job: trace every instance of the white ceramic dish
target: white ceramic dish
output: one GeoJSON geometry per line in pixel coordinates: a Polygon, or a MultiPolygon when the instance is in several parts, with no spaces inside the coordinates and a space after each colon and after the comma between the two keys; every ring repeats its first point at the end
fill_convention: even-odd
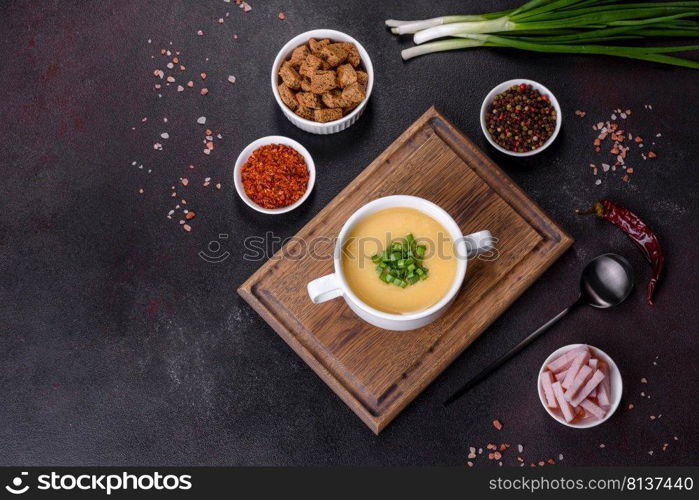
{"type": "Polygon", "coordinates": [[[307,132],[323,135],[332,134],[344,130],[356,122],[363,112],[371,95],[374,83],[374,72],[372,63],[368,53],[360,43],[349,35],[335,30],[323,29],[317,29],[302,33],[293,38],[284,45],[276,57],[272,67],[271,76],[271,84],[274,97],[285,116],[296,126],[307,132]],[[277,88],[279,81],[278,71],[284,61],[288,59],[295,48],[308,42],[310,38],[321,39],[328,39],[339,42],[351,42],[357,47],[364,67],[368,75],[368,80],[366,97],[352,112],[340,119],[331,122],[321,123],[305,119],[297,115],[283,103],[277,88]]]}
{"type": "Polygon", "coordinates": [[[586,344],[572,344],[559,348],[547,357],[539,371],[537,379],[537,388],[540,401],[550,416],[560,423],[569,427],[581,429],[594,427],[601,424],[610,418],[616,411],[620,403],[623,390],[623,381],[619,370],[615,362],[602,350],[586,344]],[[594,357],[603,361],[608,365],[609,369],[611,401],[611,405],[603,419],[599,419],[592,417],[583,420],[579,422],[566,422],[562,415],[556,412],[547,406],[546,400],[541,381],[541,376],[546,366],[556,358],[568,351],[583,346],[588,347],[594,357]]]}
{"type": "Polygon", "coordinates": [[[296,141],[287,137],[281,136],[268,136],[255,140],[242,150],[238,157],[234,167],[234,182],[236,190],[241,199],[250,207],[259,212],[267,214],[279,214],[291,211],[299,206],[307,199],[315,184],[316,172],[314,162],[310,154],[305,147],[296,141]],[[250,199],[245,192],[242,182],[241,169],[254,150],[262,146],[270,144],[282,144],[292,147],[304,157],[309,171],[309,179],[306,191],[301,198],[291,205],[285,207],[274,209],[263,208],[250,199]]]}
{"type": "Polygon", "coordinates": [[[549,89],[537,82],[526,79],[514,79],[502,83],[493,88],[487,95],[482,104],[480,112],[480,122],[482,130],[486,138],[493,147],[499,151],[505,154],[516,157],[525,157],[532,156],[541,152],[550,146],[559,134],[562,122],[562,115],[561,108],[555,96],[549,89]],[[503,92],[512,86],[521,84],[522,83],[529,84],[543,95],[547,95],[550,102],[556,111],[556,124],[553,135],[540,147],[531,151],[525,152],[515,152],[508,150],[496,143],[490,134],[487,129],[486,120],[487,111],[495,96],[503,92]]]}
{"type": "Polygon", "coordinates": [[[375,326],[389,330],[403,331],[420,328],[434,321],[446,311],[455,298],[464,280],[467,266],[467,260],[493,248],[493,240],[490,231],[482,231],[464,236],[454,219],[443,209],[430,201],[415,196],[395,195],[373,200],[360,208],[345,222],[336,241],[334,255],[334,273],[311,281],[307,287],[309,295],[314,303],[319,303],[342,296],[352,310],[362,319],[375,326]],[[437,220],[449,233],[456,246],[457,268],[455,280],[447,294],[436,304],[422,311],[409,314],[390,314],[371,307],[359,299],[347,284],[342,271],[342,250],[347,236],[356,223],[367,215],[385,209],[394,207],[408,207],[422,211],[437,220]]]}

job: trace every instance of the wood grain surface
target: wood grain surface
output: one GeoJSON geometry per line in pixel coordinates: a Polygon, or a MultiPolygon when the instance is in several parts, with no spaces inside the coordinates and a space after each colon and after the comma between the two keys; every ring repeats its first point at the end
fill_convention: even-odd
{"type": "Polygon", "coordinates": [[[374,432],[378,433],[471,343],[571,245],[573,240],[543,213],[541,209],[518,188],[509,177],[432,107],[412,125],[293,238],[238,289],[239,293],[374,432]],[[395,194],[405,194],[423,197],[441,206],[456,220],[464,234],[488,229],[496,239],[497,258],[470,260],[465,282],[454,304],[440,319],[424,328],[407,332],[386,331],[362,322],[340,298],[318,305],[310,303],[305,286],[308,281],[333,272],[333,241],[348,217],[357,209],[372,199],[395,194]],[[312,256],[309,251],[309,242],[314,242],[312,256]]]}

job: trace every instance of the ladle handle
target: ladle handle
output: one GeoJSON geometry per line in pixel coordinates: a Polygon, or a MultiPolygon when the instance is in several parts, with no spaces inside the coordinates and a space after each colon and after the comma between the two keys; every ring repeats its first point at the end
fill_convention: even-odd
{"type": "Polygon", "coordinates": [[[569,312],[581,303],[580,299],[560,312],[529,335],[498,359],[489,365],[458,390],[444,402],[444,406],[448,406],[489,376],[508,361],[516,354],[522,350],[534,341],[569,312]]]}

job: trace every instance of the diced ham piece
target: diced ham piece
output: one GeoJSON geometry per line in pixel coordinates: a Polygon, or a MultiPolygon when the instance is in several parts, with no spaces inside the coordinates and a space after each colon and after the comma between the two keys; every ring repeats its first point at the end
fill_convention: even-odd
{"type": "Polygon", "coordinates": [[[542,373],[541,380],[542,386],[547,403],[548,408],[557,408],[558,406],[556,400],[555,395],[552,388],[553,378],[550,372],[547,370],[542,373]]]}
{"type": "MultiPolygon", "coordinates": [[[[598,359],[594,358],[591,358],[588,364],[593,370],[593,374],[598,368],[598,359]]],[[[590,392],[589,396],[594,398],[596,395],[597,389],[595,388],[590,392]]]]}
{"type": "Polygon", "coordinates": [[[598,387],[596,396],[599,404],[604,408],[609,408],[611,405],[611,396],[610,387],[609,372],[608,367],[605,363],[599,362],[599,369],[605,376],[602,383],[598,387]]]}
{"type": "Polygon", "coordinates": [[[567,372],[566,378],[564,380],[561,384],[564,389],[568,389],[572,384],[579,371],[583,365],[587,365],[590,358],[590,352],[586,349],[583,351],[578,353],[574,359],[567,372]]]}
{"type": "Polygon", "coordinates": [[[596,370],[592,376],[582,388],[576,393],[572,399],[567,397],[568,393],[566,393],[566,397],[570,402],[574,406],[580,405],[582,401],[588,397],[603,380],[605,377],[603,373],[599,370],[596,370]]]}
{"type": "Polygon", "coordinates": [[[551,385],[558,404],[561,410],[563,416],[566,422],[570,422],[574,419],[575,415],[574,410],[565,398],[563,390],[560,382],[555,382],[551,385]]]}
{"type": "Polygon", "coordinates": [[[580,368],[580,369],[568,389],[565,393],[565,397],[573,406],[577,406],[577,403],[573,403],[573,399],[581,388],[585,385],[592,373],[592,370],[589,366],[585,365],[580,368]]]}
{"type": "Polygon", "coordinates": [[[561,371],[568,369],[575,358],[579,353],[583,351],[587,351],[587,346],[581,346],[568,351],[557,358],[548,364],[546,368],[555,374],[561,371]]]}
{"type": "Polygon", "coordinates": [[[591,414],[600,419],[604,418],[606,414],[605,410],[601,408],[589,399],[584,399],[580,404],[581,407],[585,409],[585,411],[591,414]]]}
{"type": "Polygon", "coordinates": [[[555,374],[555,380],[561,382],[565,379],[567,372],[567,370],[565,370],[555,374]]]}
{"type": "Polygon", "coordinates": [[[609,393],[605,384],[603,383],[598,386],[597,395],[597,400],[600,405],[604,408],[610,408],[611,404],[609,393]]]}

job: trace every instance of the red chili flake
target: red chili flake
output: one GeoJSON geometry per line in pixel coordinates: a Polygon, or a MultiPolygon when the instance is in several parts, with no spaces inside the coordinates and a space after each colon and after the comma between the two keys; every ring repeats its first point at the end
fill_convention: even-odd
{"type": "Polygon", "coordinates": [[[271,209],[285,207],[294,203],[304,195],[308,186],[309,178],[309,170],[304,158],[299,152],[288,146],[280,144],[271,144],[256,149],[243,166],[241,171],[243,184],[246,193],[250,199],[262,207],[271,209]]]}
{"type": "Polygon", "coordinates": [[[503,428],[503,424],[498,420],[497,419],[492,422],[492,423],[495,428],[499,431],[503,428]]]}

